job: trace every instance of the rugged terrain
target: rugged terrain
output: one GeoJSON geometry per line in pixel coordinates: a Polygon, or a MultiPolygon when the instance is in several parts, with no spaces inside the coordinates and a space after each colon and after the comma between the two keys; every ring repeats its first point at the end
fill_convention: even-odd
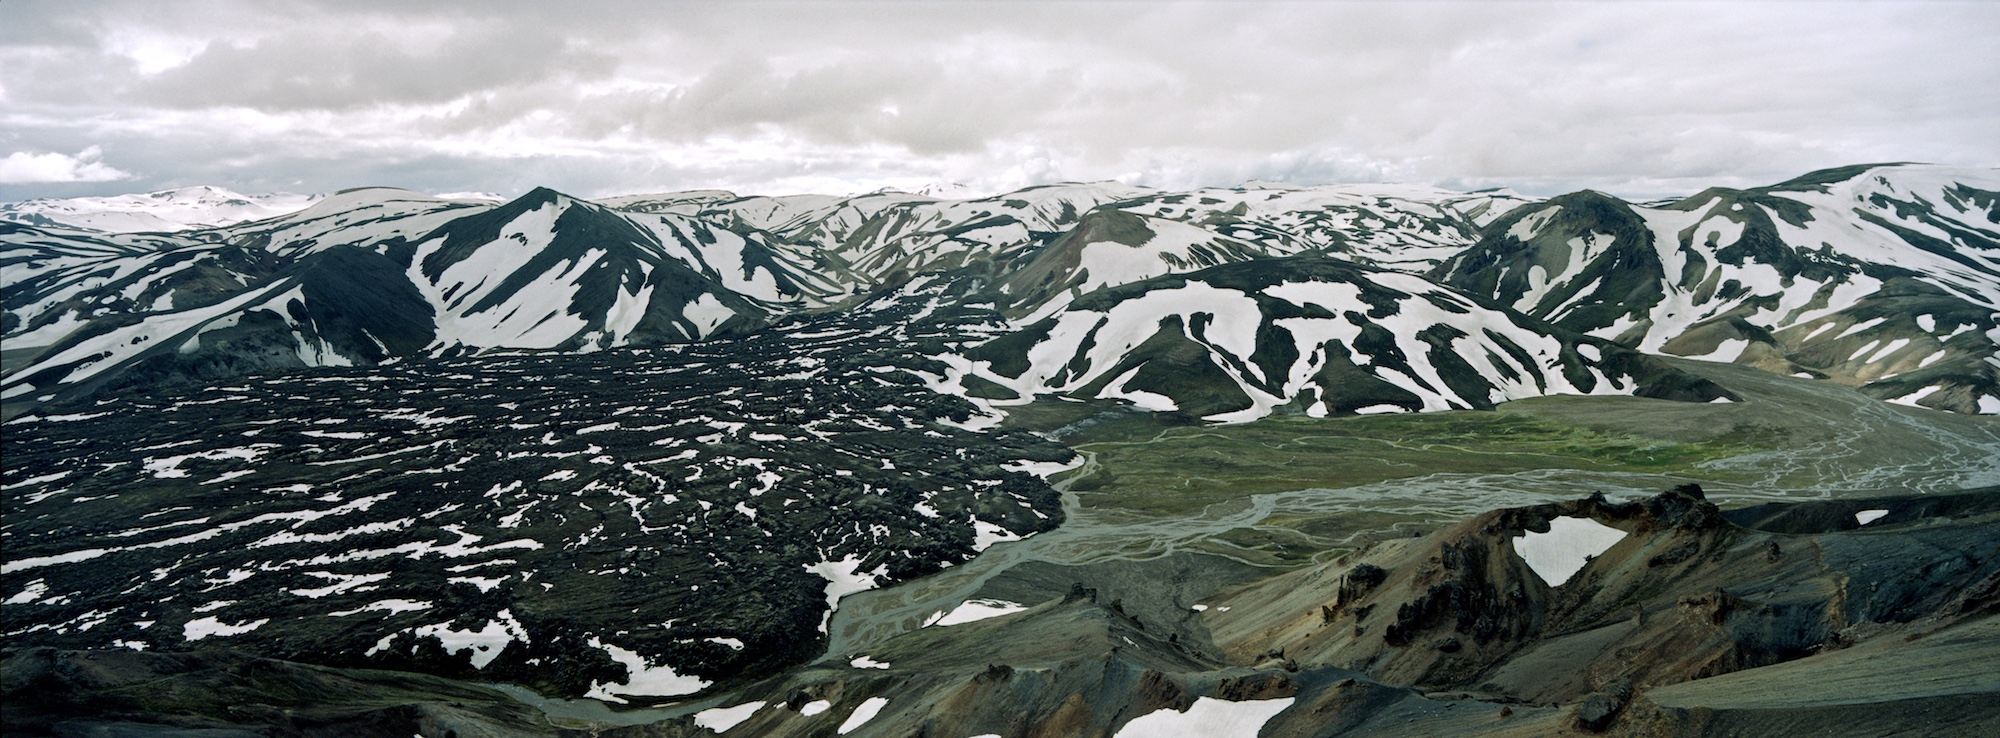
{"type": "Polygon", "coordinates": [[[1169,193],[1111,184],[1057,185],[967,201],[908,195],[745,197],[714,191],[583,200],[542,188],[514,200],[441,198],[379,187],[287,200],[190,189],[144,197],[23,203],[0,212],[4,295],[4,569],[0,569],[9,731],[241,730],[261,734],[535,735],[575,729],[639,734],[1152,735],[1202,724],[1274,735],[1392,734],[1414,723],[1449,732],[1760,733],[1788,726],[1881,735],[1893,723],[1931,734],[1991,724],[1992,684],[1963,666],[1990,655],[1995,492],[1954,492],[2000,484],[2000,181],[1993,171],[1882,164],[1819,172],[1770,187],[1638,204],[1587,191],[1550,199],[1387,186],[1250,187],[1169,193]],[[1572,577],[1545,574],[1523,541],[1591,521],[1621,537],[1572,577]],[[1908,673],[1934,667],[1943,686],[1911,691],[1908,673]]]}
{"type": "Polygon", "coordinates": [[[751,735],[1404,735],[1411,731],[1472,735],[1739,735],[1805,731],[1817,735],[1970,735],[2000,728],[1999,685],[1988,666],[1999,653],[2000,488],[1943,495],[1768,504],[1720,512],[1692,485],[1620,504],[1596,497],[1488,512],[1420,537],[1388,540],[1329,562],[1241,586],[1245,565],[1190,552],[1118,564],[1014,566],[985,581],[974,598],[848,660],[847,653],[685,709],[596,720],[538,716],[491,690],[409,675],[318,668],[216,652],[183,655],[38,649],[11,652],[5,668],[10,726],[29,730],[181,727],[279,734],[423,732],[505,736],[579,734],[648,736],[751,735]],[[140,681],[175,686],[153,694],[128,691],[140,681]],[[1585,527],[1612,534],[1593,545],[1579,540],[1585,527]]]}
{"type": "Polygon", "coordinates": [[[9,600],[0,624],[11,635],[54,645],[174,648],[213,638],[269,655],[329,664],[369,665],[520,682],[557,694],[672,696],[759,674],[817,655],[825,615],[839,593],[918,576],[964,560],[992,543],[1050,529],[1061,520],[1053,490],[1023,469],[1069,461],[1072,451],[1029,434],[980,432],[947,424],[972,419],[969,403],[924,389],[906,344],[941,340],[914,327],[827,318],[739,341],[571,356],[486,357],[248,378],[213,388],[101,400],[88,413],[33,415],[8,427],[9,466],[37,474],[16,484],[7,508],[9,600]]]}
{"type": "Polygon", "coordinates": [[[10,413],[99,391],[204,382],[250,371],[348,365],[509,349],[575,352],[745,335],[794,315],[843,310],[922,274],[948,278],[943,304],[993,307],[1010,321],[981,351],[952,352],[964,390],[1004,403],[1043,393],[1125,399],[1204,417],[1250,420],[1282,407],[1311,412],[1486,406],[1535,394],[1678,392],[1697,400],[1723,397],[1715,388],[1682,387],[1655,366],[1616,349],[1708,358],[1863,385],[1879,398],[1962,412],[2000,412],[1993,360],[2000,295],[2000,182],[1991,171],[1887,164],[1830,170],[1754,191],[1711,190],[1671,204],[1636,205],[1588,191],[1537,202],[1515,196],[1373,186],[1162,193],[1110,184],[1048,186],[982,199],[950,201],[888,192],[856,197],[742,197],[711,191],[584,201],[541,188],[509,202],[441,199],[382,187],[341,192],[279,217],[169,233],[118,233],[74,228],[98,222],[48,204],[3,226],[8,370],[0,388],[10,413]]]}

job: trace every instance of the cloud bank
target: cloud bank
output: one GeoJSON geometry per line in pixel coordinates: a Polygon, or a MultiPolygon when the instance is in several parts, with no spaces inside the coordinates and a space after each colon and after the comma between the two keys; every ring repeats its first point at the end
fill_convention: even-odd
{"type": "Polygon", "coordinates": [[[1231,185],[1255,178],[1302,183],[1401,181],[1467,189],[1507,186],[1539,195],[1588,187],[1634,196],[1681,193],[1712,184],[1755,186],[1824,166],[1902,159],[1990,167],[2000,145],[2000,67],[1986,57],[2000,30],[2000,6],[1974,3],[1750,4],[1548,3],[990,3],[314,2],[76,3],[10,0],[0,46],[0,152],[11,152],[0,198],[99,193],[202,183],[247,190],[323,191],[364,184],[513,193],[544,184],[586,195],[712,187],[761,192],[850,192],[951,181],[989,192],[1054,181],[1111,179],[1159,187],[1231,185]],[[13,173],[54,156],[74,161],[68,179],[19,180],[13,173]]]}
{"type": "Polygon", "coordinates": [[[0,184],[108,182],[131,178],[130,174],[108,166],[98,161],[102,153],[100,147],[90,146],[73,156],[54,152],[37,154],[25,152],[15,152],[0,160],[0,184]]]}

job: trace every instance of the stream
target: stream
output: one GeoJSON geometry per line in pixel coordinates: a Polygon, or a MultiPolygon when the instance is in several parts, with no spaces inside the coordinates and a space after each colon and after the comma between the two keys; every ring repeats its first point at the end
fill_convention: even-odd
{"type": "Polygon", "coordinates": [[[975,596],[988,579],[1029,560],[1061,565],[1150,559],[1192,549],[1203,539],[1239,528],[1253,528],[1272,515],[1303,516],[1384,511],[1433,518],[1468,517],[1493,508],[1530,505],[1581,497],[1600,491],[1615,500],[1650,495],[1680,483],[1698,482],[1717,503],[1759,503],[1793,498],[1945,491],[2000,484],[2000,418],[1963,416],[1887,404],[1833,383],[1783,377],[1756,369],[1679,360],[1674,364],[1711,376],[1742,395],[1767,422],[1797,429],[1810,440],[1790,447],[1698,463],[1699,474],[1686,477],[1554,468],[1501,474],[1434,474],[1335,489],[1311,488],[1262,494],[1211,506],[1195,517],[1153,518],[1083,507],[1070,486],[1099,469],[1095,454],[1084,453],[1079,472],[1056,484],[1067,518],[1060,528],[1022,540],[997,544],[969,562],[924,579],[846,596],[832,618],[826,662],[844,662],[897,635],[920,628],[925,618],[975,596]]]}
{"type": "MultiPolygon", "coordinates": [[[[1719,503],[1765,502],[1792,498],[1945,491],[2000,483],[2000,418],[1960,416],[1889,405],[1831,383],[1795,379],[1732,366],[1676,361],[1727,384],[1772,423],[1804,431],[1800,445],[1704,462],[1690,478],[1635,473],[1548,469],[1498,474],[1434,474],[1341,488],[1310,488],[1262,494],[1210,506],[1198,515],[1162,519],[1083,507],[1071,486],[1100,469],[1096,455],[1083,452],[1075,474],[1057,483],[1066,519],[1058,529],[1017,541],[997,543],[966,563],[922,579],[846,596],[831,619],[824,665],[843,664],[973,597],[992,578],[1024,562],[1076,565],[1119,560],[1146,560],[1195,548],[1203,539],[1240,528],[1255,528],[1269,517],[1385,511],[1435,519],[1471,516],[1485,510],[1577,498],[1601,491],[1615,500],[1650,495],[1681,482],[1700,482],[1711,499],[1719,503]]],[[[722,696],[663,708],[616,711],[592,700],[551,700],[514,686],[500,688],[556,717],[616,726],[658,721],[733,701],[722,696]]]]}

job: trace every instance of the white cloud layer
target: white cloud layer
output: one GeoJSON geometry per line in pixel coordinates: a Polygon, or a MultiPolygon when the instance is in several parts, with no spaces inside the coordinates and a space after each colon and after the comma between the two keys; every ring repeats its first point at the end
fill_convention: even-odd
{"type": "MultiPolygon", "coordinates": [[[[1589,187],[1638,196],[1770,183],[1819,167],[1900,159],[1983,166],[2000,164],[2000,68],[1987,57],[2000,28],[2000,4],[1970,3],[978,3],[332,2],[66,2],[11,0],[0,43],[0,143],[23,152],[109,147],[134,178],[99,190],[212,183],[242,190],[326,190],[365,184],[510,193],[545,184],[584,195],[708,187],[756,191],[855,191],[953,181],[988,192],[1059,180],[1113,179],[1154,186],[1232,185],[1251,178],[1309,183],[1393,180],[1468,189],[1506,185],[1539,194],[1589,187]]],[[[83,193],[42,188],[0,186],[0,198],[83,193]]]]}
{"type": "Polygon", "coordinates": [[[0,184],[107,182],[128,179],[132,175],[99,162],[102,153],[100,147],[90,146],[73,156],[54,152],[38,154],[23,152],[15,152],[0,160],[0,184]]]}

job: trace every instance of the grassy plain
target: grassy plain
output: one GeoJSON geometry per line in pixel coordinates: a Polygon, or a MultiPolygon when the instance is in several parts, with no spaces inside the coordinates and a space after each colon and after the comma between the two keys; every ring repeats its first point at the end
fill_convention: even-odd
{"type": "Polygon", "coordinates": [[[1243,425],[1221,426],[1180,425],[1142,415],[1118,415],[1099,419],[1063,439],[1079,450],[1094,453],[1102,469],[1074,485],[1083,504],[1161,515],[1193,514],[1212,504],[1259,493],[1315,487],[1345,487],[1438,473],[1507,473],[1543,469],[1573,469],[1668,474],[1690,472],[1700,462],[1772,447],[1784,438],[1783,430],[1752,424],[1730,426],[1696,439],[1679,432],[1642,433],[1637,430],[1593,427],[1561,413],[1538,414],[1533,401],[1510,404],[1505,410],[1330,418],[1274,417],[1243,425]]]}
{"type": "MultiPolygon", "coordinates": [[[[1096,469],[1072,484],[1080,504],[1094,514],[1129,519],[1161,519],[1230,514],[1258,494],[1308,488],[1344,488],[1442,473],[1501,474],[1550,469],[1574,469],[1717,480],[1720,474],[1697,464],[1779,447],[1813,431],[1748,406],[1702,405],[1625,397],[1551,397],[1507,403],[1497,410],[1316,418],[1280,415],[1241,425],[1206,425],[1176,415],[1135,412],[1111,404],[1048,400],[1010,409],[1010,425],[1050,433],[1075,449],[1095,455],[1096,469]]],[[[1383,506],[1329,513],[1278,509],[1254,524],[1208,535],[1193,546],[1264,566],[1302,565],[1379,539],[1424,531],[1451,518],[1405,500],[1385,499],[1383,506]]]]}

